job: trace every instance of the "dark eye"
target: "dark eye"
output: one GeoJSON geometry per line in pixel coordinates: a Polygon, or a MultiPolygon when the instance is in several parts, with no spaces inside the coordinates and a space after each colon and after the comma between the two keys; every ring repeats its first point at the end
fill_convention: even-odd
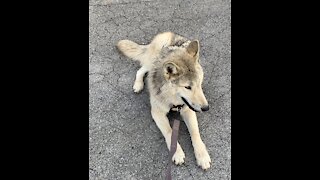
{"type": "Polygon", "coordinates": [[[191,86],[187,86],[184,88],[191,90],[191,86]]]}

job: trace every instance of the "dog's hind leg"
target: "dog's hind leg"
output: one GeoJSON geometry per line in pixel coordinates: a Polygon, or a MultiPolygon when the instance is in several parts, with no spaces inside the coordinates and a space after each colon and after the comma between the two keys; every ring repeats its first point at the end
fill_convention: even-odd
{"type": "Polygon", "coordinates": [[[137,72],[136,74],[136,78],[133,86],[134,92],[138,93],[139,92],[143,89],[144,85],[143,79],[145,74],[149,71],[149,68],[146,66],[142,66],[137,72]]]}
{"type": "MultiPolygon", "coordinates": [[[[170,126],[169,121],[166,115],[166,112],[161,111],[159,108],[153,106],[151,109],[151,113],[154,120],[157,126],[158,127],[165,138],[166,143],[169,150],[170,152],[171,138],[172,133],[172,129],[170,126]]],[[[172,160],[177,166],[178,164],[180,165],[185,162],[184,161],[185,155],[179,143],[177,141],[177,148],[175,153],[172,158],[172,160]]]]}

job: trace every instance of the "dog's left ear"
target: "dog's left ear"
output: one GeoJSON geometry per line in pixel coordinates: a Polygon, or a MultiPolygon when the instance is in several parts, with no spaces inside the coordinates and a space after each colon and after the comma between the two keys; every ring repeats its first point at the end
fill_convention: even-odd
{"type": "Polygon", "coordinates": [[[199,42],[198,40],[195,40],[191,42],[186,49],[188,54],[192,56],[193,57],[194,57],[198,58],[199,56],[200,47],[199,42]]]}
{"type": "Polygon", "coordinates": [[[164,76],[166,80],[173,80],[177,78],[178,76],[179,78],[180,73],[180,69],[175,63],[171,62],[167,62],[166,64],[165,62],[163,69],[164,67],[164,76]]]}

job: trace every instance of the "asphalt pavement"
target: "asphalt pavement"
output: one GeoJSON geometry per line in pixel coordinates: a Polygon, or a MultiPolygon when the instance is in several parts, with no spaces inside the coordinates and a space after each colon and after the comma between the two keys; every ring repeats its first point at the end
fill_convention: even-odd
{"type": "Polygon", "coordinates": [[[139,64],[120,55],[115,46],[116,42],[122,39],[129,39],[139,43],[146,44],[157,34],[161,32],[170,31],[180,34],[191,39],[199,39],[201,48],[200,57],[204,72],[204,79],[203,86],[204,92],[210,105],[210,111],[197,114],[201,136],[207,148],[213,162],[211,168],[206,172],[197,166],[189,134],[184,123],[180,124],[179,141],[186,155],[185,164],[181,166],[173,166],[172,174],[174,179],[193,180],[211,179],[218,180],[231,180],[231,174],[231,0],[89,0],[89,180],[113,179],[139,180],[164,179],[164,174],[168,160],[168,151],[163,136],[152,119],[150,112],[149,96],[146,88],[139,94],[134,93],[132,88],[136,72],[139,68],[139,64]]]}

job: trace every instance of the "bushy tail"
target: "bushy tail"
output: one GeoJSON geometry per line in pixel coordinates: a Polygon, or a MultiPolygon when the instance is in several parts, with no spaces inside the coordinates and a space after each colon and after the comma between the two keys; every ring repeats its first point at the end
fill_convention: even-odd
{"type": "Polygon", "coordinates": [[[145,50],[145,46],[144,45],[140,45],[132,41],[128,40],[122,40],[118,42],[117,47],[124,55],[134,60],[140,60],[140,58],[139,57],[143,54],[145,50]]]}

